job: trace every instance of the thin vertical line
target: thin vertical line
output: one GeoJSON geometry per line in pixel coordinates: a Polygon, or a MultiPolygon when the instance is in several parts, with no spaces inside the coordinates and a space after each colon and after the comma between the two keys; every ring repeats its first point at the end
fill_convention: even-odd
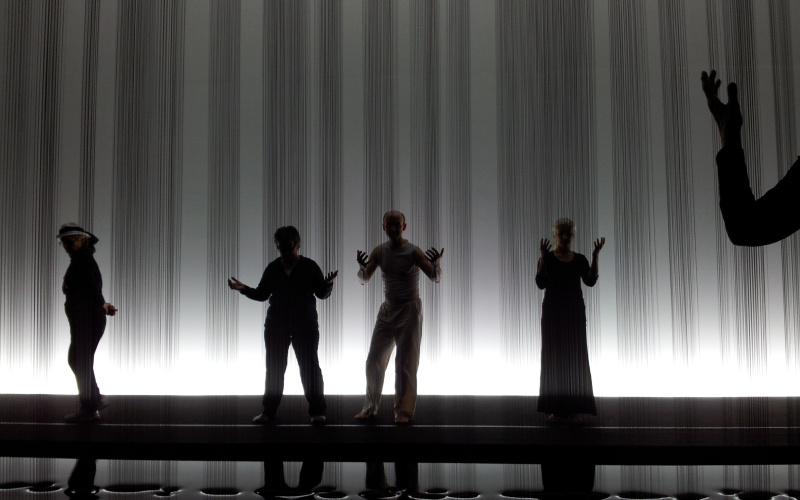
{"type": "Polygon", "coordinates": [[[97,84],[98,49],[100,4],[99,0],[87,0],[85,5],[84,28],[84,40],[82,78],[81,139],[81,163],[80,202],[78,223],[88,228],[93,228],[96,144],[97,84]]]}
{"type": "Polygon", "coordinates": [[[113,359],[125,368],[138,369],[151,366],[169,368],[177,357],[178,337],[181,191],[184,22],[185,2],[128,1],[120,3],[118,24],[114,151],[114,194],[112,224],[112,294],[128,312],[115,321],[111,342],[113,359]]]}
{"type": "MultiPolygon", "coordinates": [[[[381,229],[381,217],[387,211],[394,208],[393,179],[396,166],[396,126],[397,116],[395,98],[395,27],[393,3],[363,0],[363,9],[365,86],[364,90],[365,158],[364,210],[365,216],[365,247],[369,252],[374,245],[384,239],[381,229]]],[[[364,313],[365,325],[371,325],[379,305],[382,301],[382,291],[378,286],[364,287],[364,313]]],[[[369,344],[371,326],[365,329],[364,343],[365,347],[369,344]]]]}
{"type": "MultiPolygon", "coordinates": [[[[343,240],[342,157],[342,4],[337,2],[321,2],[319,21],[319,60],[315,62],[319,68],[319,99],[321,111],[319,117],[319,168],[322,173],[322,199],[319,205],[319,217],[322,224],[322,254],[319,261],[324,274],[343,267],[343,240]]],[[[334,283],[332,295],[320,305],[321,344],[324,362],[338,362],[343,346],[343,285],[345,281],[341,275],[334,283]]]]}
{"type": "Polygon", "coordinates": [[[230,364],[238,358],[238,294],[231,294],[224,285],[228,276],[238,276],[239,257],[240,153],[240,72],[241,4],[239,0],[212,0],[211,15],[209,63],[210,68],[208,150],[209,165],[208,182],[208,245],[206,308],[206,353],[209,358],[230,364]]]}
{"type": "MultiPolygon", "coordinates": [[[[409,215],[420,246],[440,245],[441,235],[439,229],[440,212],[439,199],[440,160],[439,151],[440,136],[439,57],[439,20],[437,4],[423,0],[411,0],[411,51],[412,55],[411,74],[411,152],[412,202],[413,212],[409,215]]],[[[441,355],[441,346],[439,301],[435,299],[435,291],[425,281],[419,289],[426,317],[423,326],[423,338],[426,355],[437,361],[441,355]]]]}
{"type": "Polygon", "coordinates": [[[654,246],[651,165],[650,115],[647,88],[637,84],[639,75],[646,74],[646,54],[647,40],[644,35],[644,6],[636,1],[612,0],[609,5],[612,58],[612,115],[614,135],[613,144],[615,229],[617,280],[617,312],[620,358],[629,366],[643,366],[656,355],[655,281],[656,277],[652,250],[654,246]]]}
{"type": "Polygon", "coordinates": [[[690,85],[685,69],[687,65],[687,49],[684,4],[673,0],[659,0],[661,63],[663,76],[662,96],[664,100],[668,211],[671,302],[673,359],[686,367],[697,353],[698,340],[696,264],[694,209],[692,174],[693,161],[691,151],[691,122],[689,116],[689,91],[690,85]]]}

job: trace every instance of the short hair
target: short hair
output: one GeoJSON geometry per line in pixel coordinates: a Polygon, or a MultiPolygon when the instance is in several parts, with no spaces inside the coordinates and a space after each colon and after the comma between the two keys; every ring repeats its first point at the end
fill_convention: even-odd
{"type": "Polygon", "coordinates": [[[568,228],[573,234],[575,230],[575,224],[571,219],[563,217],[565,218],[560,218],[555,221],[552,227],[553,232],[556,233],[561,228],[568,228]]]}
{"type": "Polygon", "coordinates": [[[299,248],[301,241],[299,231],[293,226],[284,226],[277,229],[274,235],[274,243],[281,247],[285,246],[289,243],[295,243],[299,248]]]}
{"type": "Polygon", "coordinates": [[[400,214],[402,218],[402,222],[404,223],[406,222],[405,215],[401,212],[397,210],[390,210],[386,212],[385,212],[382,219],[382,222],[385,224],[386,217],[392,212],[396,212],[400,214]]]}

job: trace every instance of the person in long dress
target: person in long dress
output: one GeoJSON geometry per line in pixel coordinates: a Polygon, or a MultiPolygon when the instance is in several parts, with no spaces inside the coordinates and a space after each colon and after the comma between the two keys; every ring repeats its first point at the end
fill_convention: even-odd
{"type": "Polygon", "coordinates": [[[535,279],[537,286],[545,291],[542,307],[541,332],[542,341],[540,386],[537,411],[548,414],[548,421],[553,422],[561,420],[578,421],[578,414],[597,414],[593,392],[586,334],[586,314],[580,282],[593,287],[598,279],[598,255],[605,242],[605,238],[595,239],[591,265],[584,255],[575,252],[570,248],[574,235],[574,222],[567,217],[556,221],[553,227],[554,248],[551,252],[550,242],[545,238],[540,241],[540,258],[535,279]]]}

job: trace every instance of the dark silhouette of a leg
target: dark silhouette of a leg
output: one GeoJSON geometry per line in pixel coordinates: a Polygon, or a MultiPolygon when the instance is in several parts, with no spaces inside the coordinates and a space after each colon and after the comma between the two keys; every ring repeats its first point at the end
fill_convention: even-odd
{"type": "Polygon", "coordinates": [[[273,328],[265,328],[266,367],[265,392],[262,401],[264,408],[263,414],[269,417],[273,417],[276,413],[281,400],[284,388],[284,379],[288,358],[288,350],[290,343],[290,338],[289,334],[281,329],[273,328]]]}
{"type": "Polygon", "coordinates": [[[78,458],[71,474],[67,482],[67,487],[65,494],[71,498],[99,498],[94,494],[98,490],[94,484],[96,472],[96,460],[93,458],[78,458]]]}
{"type": "Polygon", "coordinates": [[[299,481],[297,489],[303,491],[311,491],[321,483],[324,470],[324,462],[320,460],[310,460],[308,461],[303,461],[299,477],[299,481]]]}
{"type": "Polygon", "coordinates": [[[366,467],[365,487],[368,489],[388,489],[389,487],[386,478],[384,466],[384,462],[367,462],[366,467]]]}
{"type": "Polygon", "coordinates": [[[79,313],[68,315],[71,337],[71,341],[68,353],[68,362],[76,378],[81,408],[86,411],[95,411],[98,406],[100,395],[93,368],[94,358],[97,347],[103,335],[106,324],[105,315],[96,315],[79,313]]]}
{"type": "Polygon", "coordinates": [[[305,396],[309,405],[309,415],[314,416],[325,415],[327,409],[324,394],[324,382],[318,358],[319,329],[295,331],[292,339],[292,343],[298,363],[300,374],[305,396]]]}

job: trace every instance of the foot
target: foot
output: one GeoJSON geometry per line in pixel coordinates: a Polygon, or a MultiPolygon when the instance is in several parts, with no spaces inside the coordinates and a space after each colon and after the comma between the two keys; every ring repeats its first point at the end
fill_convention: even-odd
{"type": "Polygon", "coordinates": [[[401,415],[399,415],[395,417],[395,423],[404,424],[409,423],[411,419],[407,416],[401,415]]]}
{"type": "Polygon", "coordinates": [[[253,423],[258,424],[266,424],[274,421],[274,416],[264,415],[266,414],[262,413],[253,418],[253,423]]]}
{"type": "Polygon", "coordinates": [[[109,404],[110,404],[109,401],[108,397],[104,395],[100,395],[97,406],[98,410],[102,410],[108,408],[109,404]]]}
{"type": "Polygon", "coordinates": [[[64,416],[65,421],[69,423],[86,423],[95,422],[100,420],[100,416],[98,410],[86,410],[80,409],[73,413],[64,416]]]}
{"type": "Polygon", "coordinates": [[[568,418],[568,422],[571,424],[577,425],[581,423],[581,419],[579,415],[575,414],[571,414],[568,418]]]}
{"type": "Polygon", "coordinates": [[[375,417],[375,413],[368,411],[363,411],[359,413],[353,418],[361,420],[371,419],[375,417]]]}
{"type": "Polygon", "coordinates": [[[314,424],[321,424],[325,423],[326,419],[325,415],[313,415],[315,416],[311,416],[311,423],[314,424]]]}

